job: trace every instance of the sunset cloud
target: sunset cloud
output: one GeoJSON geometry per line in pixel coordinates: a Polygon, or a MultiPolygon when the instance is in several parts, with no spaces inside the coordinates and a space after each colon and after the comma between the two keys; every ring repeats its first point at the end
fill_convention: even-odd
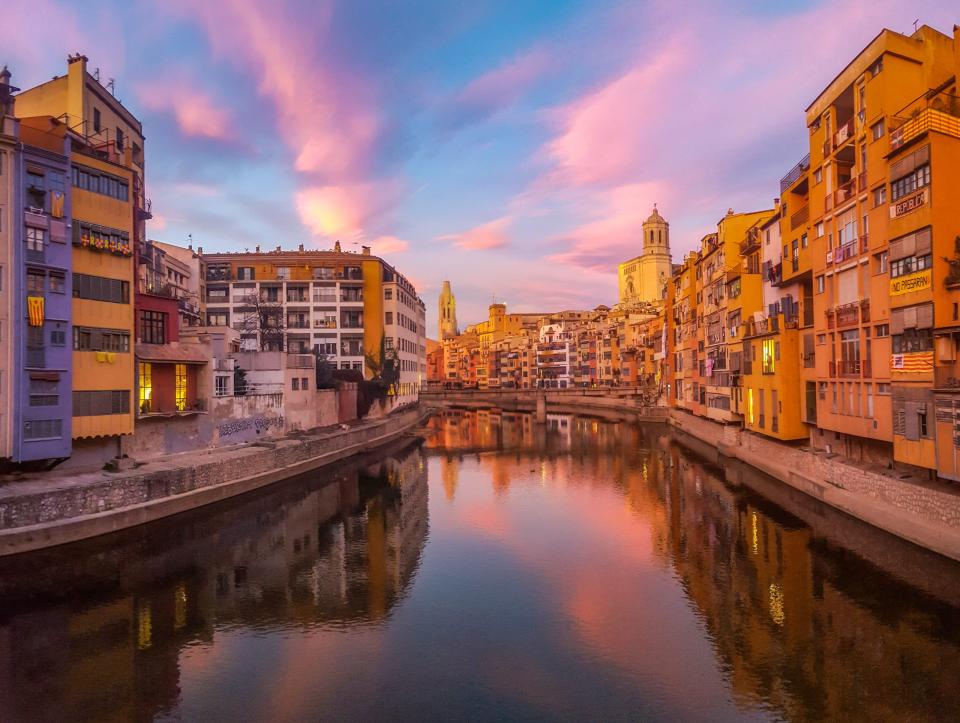
{"type": "Polygon", "coordinates": [[[489,250],[498,248],[508,245],[509,241],[507,230],[511,223],[511,217],[505,216],[489,222],[482,224],[460,234],[449,235],[440,237],[444,240],[452,240],[457,247],[469,250],[489,250]]]}
{"type": "Polygon", "coordinates": [[[218,104],[209,94],[182,80],[169,79],[143,83],[137,89],[140,105],[146,110],[171,113],[175,119],[179,130],[184,136],[205,138],[224,141],[236,138],[237,134],[228,109],[218,104]]]}

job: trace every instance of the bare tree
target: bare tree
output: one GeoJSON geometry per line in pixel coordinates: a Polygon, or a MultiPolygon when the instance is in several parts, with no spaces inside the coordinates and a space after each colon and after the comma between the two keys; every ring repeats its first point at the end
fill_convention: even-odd
{"type": "Polygon", "coordinates": [[[243,307],[242,334],[254,334],[257,341],[257,348],[261,351],[283,351],[285,347],[285,327],[284,308],[281,302],[269,300],[255,291],[251,291],[244,296],[243,307]]]}

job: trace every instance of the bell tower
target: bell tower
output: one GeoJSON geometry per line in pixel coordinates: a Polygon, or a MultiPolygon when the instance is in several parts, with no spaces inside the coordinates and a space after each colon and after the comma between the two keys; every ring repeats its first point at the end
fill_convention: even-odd
{"type": "Polygon", "coordinates": [[[456,318],[456,305],[455,298],[452,292],[450,282],[444,279],[438,303],[438,333],[441,341],[455,337],[459,334],[456,318]]]}
{"type": "Polygon", "coordinates": [[[653,211],[643,224],[643,252],[640,258],[640,285],[639,294],[640,300],[647,302],[658,302],[662,300],[664,287],[672,274],[672,261],[669,243],[669,223],[662,217],[654,203],[653,211]]]}

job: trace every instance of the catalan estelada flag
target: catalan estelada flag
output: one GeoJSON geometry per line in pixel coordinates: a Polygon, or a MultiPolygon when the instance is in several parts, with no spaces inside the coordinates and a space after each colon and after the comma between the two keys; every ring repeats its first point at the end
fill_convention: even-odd
{"type": "Polygon", "coordinates": [[[27,302],[29,325],[36,327],[42,326],[44,322],[44,297],[27,296],[27,302]]]}
{"type": "Polygon", "coordinates": [[[893,354],[891,358],[891,371],[903,373],[916,373],[931,372],[933,368],[933,351],[920,352],[897,354],[893,354]]]}

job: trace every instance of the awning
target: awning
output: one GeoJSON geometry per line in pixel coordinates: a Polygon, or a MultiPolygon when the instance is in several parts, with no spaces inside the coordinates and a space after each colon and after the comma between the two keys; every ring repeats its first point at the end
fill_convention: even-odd
{"type": "Polygon", "coordinates": [[[164,345],[154,344],[135,344],[135,354],[137,359],[144,362],[163,363],[208,364],[211,360],[211,350],[209,346],[192,343],[172,342],[164,345]]]}

